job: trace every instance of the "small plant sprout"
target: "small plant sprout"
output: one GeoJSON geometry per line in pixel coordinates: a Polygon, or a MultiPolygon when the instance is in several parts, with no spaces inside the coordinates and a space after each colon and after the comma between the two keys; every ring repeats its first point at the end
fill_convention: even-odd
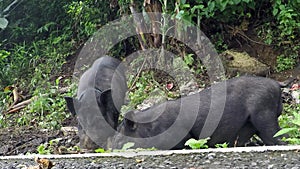
{"type": "Polygon", "coordinates": [[[218,148],[228,148],[229,143],[228,145],[228,143],[225,143],[221,144],[216,144],[215,147],[218,148]]]}
{"type": "Polygon", "coordinates": [[[197,140],[192,138],[193,139],[189,139],[185,144],[185,146],[188,146],[193,149],[204,149],[208,148],[208,147],[207,143],[210,138],[201,139],[197,140]]]}

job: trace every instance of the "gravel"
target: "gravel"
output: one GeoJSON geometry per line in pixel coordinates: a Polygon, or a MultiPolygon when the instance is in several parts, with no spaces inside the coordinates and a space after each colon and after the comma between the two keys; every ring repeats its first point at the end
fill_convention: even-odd
{"type": "MultiPolygon", "coordinates": [[[[256,168],[275,169],[280,168],[295,169],[300,168],[300,146],[275,146],[271,148],[265,147],[255,147],[254,149],[250,147],[221,149],[195,150],[165,151],[132,152],[116,153],[92,154],[80,154],[65,156],[41,156],[41,158],[46,157],[56,164],[52,169],[86,169],[109,168],[140,169],[162,168],[167,169],[184,169],[229,168],[233,169],[238,168],[256,168]]],[[[27,166],[33,166],[37,164],[33,161],[33,156],[17,156],[13,157],[0,157],[0,168],[5,169],[17,169],[27,166]]]]}

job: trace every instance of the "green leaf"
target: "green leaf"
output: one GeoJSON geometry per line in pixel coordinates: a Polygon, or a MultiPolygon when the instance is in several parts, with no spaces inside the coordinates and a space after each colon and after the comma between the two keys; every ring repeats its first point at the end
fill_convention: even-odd
{"type": "Polygon", "coordinates": [[[232,1],[234,6],[235,5],[236,5],[240,3],[242,1],[240,0],[234,0],[232,1]]]}
{"type": "Polygon", "coordinates": [[[187,54],[189,55],[185,55],[184,58],[184,62],[189,66],[190,66],[194,63],[194,59],[193,56],[192,58],[193,54],[187,54]]]}
{"type": "Polygon", "coordinates": [[[279,8],[281,11],[285,11],[285,5],[280,5],[279,8]]]}
{"type": "Polygon", "coordinates": [[[204,8],[204,5],[198,5],[194,6],[191,10],[191,13],[194,13],[196,9],[197,10],[200,10],[204,8]]]}
{"type": "Polygon", "coordinates": [[[216,144],[215,147],[218,148],[228,148],[228,146],[229,144],[225,142],[226,143],[220,144],[216,144]]]}
{"type": "Polygon", "coordinates": [[[176,19],[181,20],[183,18],[185,11],[183,10],[181,10],[177,13],[176,18],[176,19]]]}
{"type": "Polygon", "coordinates": [[[190,4],[182,4],[184,5],[180,5],[181,10],[182,9],[186,8],[190,8],[190,4]]]}
{"type": "Polygon", "coordinates": [[[215,2],[213,1],[209,1],[208,3],[208,7],[207,7],[209,12],[213,12],[215,9],[215,2]]]}
{"type": "Polygon", "coordinates": [[[136,144],[132,142],[127,142],[129,143],[124,144],[122,148],[122,150],[129,150],[127,149],[131,148],[136,144]]]}
{"type": "Polygon", "coordinates": [[[1,29],[5,29],[6,28],[8,24],[8,20],[5,18],[0,18],[0,27],[1,29]]]}
{"type": "Polygon", "coordinates": [[[277,9],[279,8],[274,8],[272,12],[274,17],[275,16],[277,15],[279,10],[277,9]]]}
{"type": "Polygon", "coordinates": [[[96,151],[94,152],[99,153],[105,153],[106,152],[103,148],[99,148],[94,150],[96,151]]]}
{"type": "Polygon", "coordinates": [[[220,10],[221,12],[224,11],[228,3],[228,1],[224,1],[220,3],[220,7],[221,5],[220,10]]]}
{"type": "Polygon", "coordinates": [[[299,129],[297,128],[286,128],[282,129],[276,133],[273,137],[277,137],[282,135],[293,131],[297,131],[299,129]]]}
{"type": "Polygon", "coordinates": [[[186,28],[188,26],[192,26],[192,15],[183,15],[183,19],[182,17],[184,24],[184,28],[186,28]]]}
{"type": "Polygon", "coordinates": [[[193,139],[189,139],[185,144],[187,146],[191,147],[193,149],[208,148],[207,144],[206,146],[207,141],[211,138],[202,139],[198,140],[196,140],[192,138],[193,139]]]}

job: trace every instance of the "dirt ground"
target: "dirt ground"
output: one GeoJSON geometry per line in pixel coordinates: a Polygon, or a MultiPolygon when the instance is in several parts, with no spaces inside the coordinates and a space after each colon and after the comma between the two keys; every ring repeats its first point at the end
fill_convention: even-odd
{"type": "MultiPolygon", "coordinates": [[[[58,154],[79,153],[75,150],[71,149],[78,144],[79,138],[76,130],[70,129],[72,130],[67,132],[63,130],[65,127],[60,130],[50,130],[40,129],[36,127],[32,126],[24,126],[20,127],[0,128],[0,155],[10,155],[31,154],[38,153],[37,149],[40,145],[45,144],[45,149],[40,152],[45,152],[50,149],[51,154],[58,154]],[[50,145],[50,141],[57,139],[58,141],[50,145]]],[[[64,126],[68,126],[67,128],[72,127],[70,126],[76,127],[77,123],[74,119],[68,119],[64,126]]]]}

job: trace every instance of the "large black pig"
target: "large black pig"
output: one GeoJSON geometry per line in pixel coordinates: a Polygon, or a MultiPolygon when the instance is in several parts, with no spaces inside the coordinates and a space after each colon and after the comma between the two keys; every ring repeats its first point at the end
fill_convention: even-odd
{"type": "Polygon", "coordinates": [[[243,146],[255,133],[259,136],[265,145],[276,145],[285,144],[278,138],[273,138],[274,134],[281,129],[278,124],[278,117],[281,113],[282,109],[281,90],[279,84],[275,81],[267,78],[247,76],[243,76],[218,83],[198,93],[160,104],[143,111],[131,111],[126,114],[124,119],[118,129],[118,133],[114,136],[113,143],[113,148],[121,148],[124,143],[130,142],[134,142],[136,147],[146,148],[153,147],[160,149],[180,149],[185,147],[184,143],[191,138],[199,139],[209,137],[208,146],[213,147],[219,143],[229,143],[229,146],[243,146]]]}
{"type": "Polygon", "coordinates": [[[92,66],[81,76],[78,87],[77,98],[65,97],[68,109],[70,110],[72,114],[77,116],[79,123],[78,129],[79,129],[80,144],[81,148],[90,149],[101,147],[105,148],[107,144],[107,139],[114,134],[118,124],[119,111],[124,102],[124,100],[127,89],[126,79],[124,74],[125,68],[118,59],[107,56],[103,56],[95,61],[92,66]]]}

